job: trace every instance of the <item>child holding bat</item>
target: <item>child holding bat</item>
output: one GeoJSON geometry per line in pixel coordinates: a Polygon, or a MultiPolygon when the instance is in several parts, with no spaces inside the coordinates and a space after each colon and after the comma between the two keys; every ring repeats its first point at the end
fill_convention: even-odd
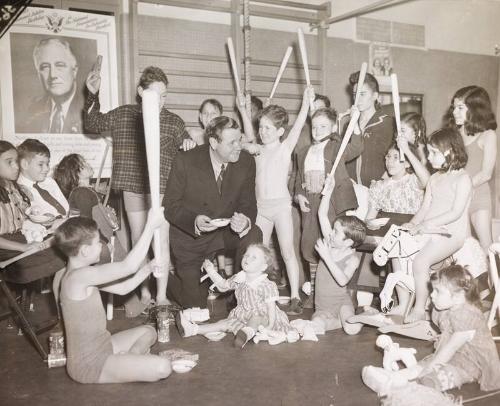
{"type": "MultiPolygon", "coordinates": [[[[295,122],[286,139],[281,140],[288,122],[288,114],[284,108],[276,105],[270,105],[262,111],[259,123],[259,134],[263,145],[251,144],[250,150],[256,154],[256,193],[258,213],[256,223],[262,231],[264,244],[269,245],[272,232],[275,227],[283,259],[285,263],[290,284],[291,292],[291,304],[288,314],[301,314],[303,306],[299,294],[299,267],[293,244],[293,228],[291,199],[287,184],[288,173],[291,161],[291,155],[297,143],[308,113],[310,100],[314,100],[314,92],[312,87],[308,86],[304,92],[302,106],[295,122]]],[[[244,98],[240,94],[238,106],[241,115],[245,124],[245,133],[248,139],[253,139],[251,122],[244,109],[244,98]]]]}
{"type": "MultiPolygon", "coordinates": [[[[302,218],[302,228],[301,249],[303,257],[309,264],[312,290],[314,287],[314,280],[319,258],[314,247],[316,242],[321,235],[318,214],[318,210],[321,199],[321,195],[327,174],[331,171],[334,161],[340,150],[341,139],[337,131],[337,113],[331,108],[320,108],[313,113],[312,120],[312,146],[300,149],[297,153],[297,175],[295,179],[295,201],[299,204],[302,218]]],[[[345,162],[354,159],[362,153],[362,142],[360,134],[352,135],[351,142],[347,145],[335,174],[335,185],[327,210],[327,214],[331,223],[340,215],[348,210],[356,209],[358,205],[353,185],[348,175],[345,162]]]]}
{"type": "Polygon", "coordinates": [[[140,267],[145,258],[155,229],[163,225],[165,221],[162,208],[149,211],[143,233],[133,248],[123,261],[97,265],[102,248],[96,223],[91,219],[83,217],[72,217],[58,228],[55,236],[57,247],[68,258],[67,269],[61,281],[61,301],[67,344],[67,371],[71,378],[80,383],[117,383],[141,381],[152,382],[168,377],[171,372],[170,362],[165,358],[150,354],[150,348],[156,341],[156,330],[147,324],[112,334],[106,329],[106,317],[99,290],[115,294],[126,294],[140,284],[152,272],[153,264],[149,263],[140,267]]]}
{"type": "MultiPolygon", "coordinates": [[[[150,196],[146,149],[141,105],[124,105],[105,113],[101,113],[99,99],[101,57],[99,56],[94,68],[89,74],[86,81],[88,95],[84,108],[84,124],[87,131],[98,134],[110,131],[113,142],[113,166],[111,187],[122,192],[133,245],[138,241],[146,223],[147,211],[150,206],[150,196]]],[[[190,138],[186,130],[184,121],[178,116],[165,108],[168,82],[166,74],[159,68],[150,66],[144,69],[137,88],[138,96],[141,97],[145,89],[153,90],[159,94],[160,124],[160,194],[163,195],[170,170],[174,159],[180,147],[188,149],[197,145],[190,138]]],[[[141,301],[127,307],[127,315],[132,318],[141,313],[151,303],[151,294],[146,283],[141,286],[141,301]]],[[[167,304],[166,291],[168,273],[165,269],[162,277],[158,278],[156,304],[167,304]]],[[[165,253],[165,266],[168,267],[169,257],[168,224],[163,224],[161,231],[163,252],[165,253]]]]}
{"type": "Polygon", "coordinates": [[[379,85],[375,77],[367,72],[360,89],[358,91],[358,80],[361,72],[356,72],[350,75],[349,80],[353,93],[359,93],[356,106],[360,113],[358,123],[363,137],[364,149],[362,155],[355,160],[350,161],[347,165],[350,177],[366,187],[370,186],[371,181],[380,179],[385,171],[385,154],[392,142],[395,131],[393,121],[393,117],[389,116],[382,111],[378,102],[379,90],[379,85]]]}

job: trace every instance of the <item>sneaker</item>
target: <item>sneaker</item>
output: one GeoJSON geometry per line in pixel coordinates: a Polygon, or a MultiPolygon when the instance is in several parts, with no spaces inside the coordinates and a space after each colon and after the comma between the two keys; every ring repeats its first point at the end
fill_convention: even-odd
{"type": "Polygon", "coordinates": [[[289,315],[298,315],[302,314],[304,306],[302,301],[298,298],[292,298],[291,301],[290,305],[287,311],[285,312],[289,315]]]}
{"type": "Polygon", "coordinates": [[[184,315],[184,311],[181,311],[176,314],[175,318],[176,326],[181,336],[181,337],[185,338],[196,335],[198,332],[198,326],[194,323],[190,322],[184,315]]]}
{"type": "Polygon", "coordinates": [[[195,308],[189,308],[182,311],[184,318],[191,322],[196,323],[207,321],[210,319],[209,311],[208,308],[206,308],[202,309],[198,307],[193,307],[195,308]]]}

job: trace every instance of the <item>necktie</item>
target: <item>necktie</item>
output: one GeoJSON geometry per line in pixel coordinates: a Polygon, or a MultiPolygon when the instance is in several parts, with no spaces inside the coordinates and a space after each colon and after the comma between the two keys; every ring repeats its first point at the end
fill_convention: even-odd
{"type": "Polygon", "coordinates": [[[55,112],[53,116],[49,132],[52,133],[61,133],[62,131],[62,107],[60,104],[56,104],[55,108],[55,112]]]}
{"type": "Polygon", "coordinates": [[[216,181],[219,193],[220,194],[221,194],[223,177],[224,177],[224,174],[226,167],[223,163],[221,166],[221,169],[216,181]]]}
{"type": "Polygon", "coordinates": [[[63,206],[46,190],[42,188],[37,184],[39,183],[34,183],[33,187],[35,188],[43,199],[57,210],[60,215],[66,215],[66,212],[63,206]]]}

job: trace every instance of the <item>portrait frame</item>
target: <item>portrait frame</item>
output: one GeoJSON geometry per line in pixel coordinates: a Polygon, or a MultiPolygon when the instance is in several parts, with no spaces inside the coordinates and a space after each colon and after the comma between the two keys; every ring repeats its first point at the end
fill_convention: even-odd
{"type": "MultiPolygon", "coordinates": [[[[0,100],[1,104],[0,125],[0,134],[1,138],[17,146],[27,138],[35,138],[46,144],[51,152],[51,165],[52,169],[66,154],[77,153],[83,155],[94,171],[98,172],[105,158],[101,177],[109,177],[111,173],[111,153],[104,157],[107,142],[98,135],[85,133],[83,122],[83,107],[86,95],[85,79],[97,59],[97,55],[102,55],[100,97],[101,111],[106,112],[118,106],[118,72],[116,48],[116,31],[115,20],[113,16],[71,11],[28,7],[0,40],[0,74],[2,79],[0,83],[0,100]],[[71,100],[71,106],[66,106],[66,118],[68,124],[61,133],[52,133],[42,121],[48,122],[50,114],[45,111],[39,112],[32,106],[39,106],[44,99],[50,100],[49,91],[44,87],[42,76],[34,64],[34,50],[39,43],[50,38],[68,44],[77,62],[77,70],[74,80],[75,90],[71,100]],[[71,116],[74,121],[69,122],[69,113],[75,111],[80,112],[71,116]],[[34,117],[41,118],[35,122],[34,117]]],[[[52,102],[46,101],[47,106],[52,102]]]]}

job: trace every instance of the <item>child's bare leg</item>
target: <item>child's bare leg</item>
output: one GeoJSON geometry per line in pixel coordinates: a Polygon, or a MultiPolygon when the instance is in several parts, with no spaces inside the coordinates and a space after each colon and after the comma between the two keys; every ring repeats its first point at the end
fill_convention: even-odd
{"type": "Polygon", "coordinates": [[[228,319],[224,319],[213,323],[203,324],[199,324],[198,327],[198,334],[202,334],[201,335],[214,332],[225,332],[229,330],[229,324],[227,320],[228,319]]]}
{"type": "Polygon", "coordinates": [[[269,220],[261,215],[257,214],[256,221],[256,225],[261,229],[263,237],[263,244],[269,248],[272,232],[274,227],[274,223],[269,220]]]}
{"type": "Polygon", "coordinates": [[[291,212],[288,210],[277,215],[275,219],[275,225],[281,253],[286,266],[287,273],[290,284],[291,298],[299,298],[299,266],[293,243],[293,225],[291,212]]]}
{"type": "Polygon", "coordinates": [[[441,261],[456,252],[463,244],[463,240],[456,238],[446,238],[432,237],[416,256],[413,261],[413,271],[415,282],[415,305],[411,311],[405,319],[405,323],[411,323],[416,321],[425,319],[425,307],[429,294],[428,283],[431,266],[441,261]]]}
{"type": "Polygon", "coordinates": [[[165,275],[159,278],[155,278],[157,284],[156,303],[159,305],[170,304],[166,296],[168,280],[170,261],[169,231],[169,224],[167,223],[160,228],[161,238],[162,257],[162,261],[165,265],[165,275]]]}
{"type": "Polygon", "coordinates": [[[98,382],[101,383],[107,383],[144,382],[154,382],[168,377],[171,373],[171,365],[169,359],[155,355],[119,354],[113,354],[108,357],[105,363],[98,382]]]}
{"type": "Polygon", "coordinates": [[[111,340],[114,354],[122,354],[126,353],[135,354],[145,354],[149,353],[150,348],[156,341],[157,335],[155,330],[152,326],[144,325],[116,333],[111,336],[111,340]]]}
{"type": "Polygon", "coordinates": [[[481,246],[486,253],[488,252],[488,249],[492,242],[491,223],[491,212],[487,210],[478,210],[470,215],[471,222],[478,237],[481,246]]]}
{"type": "MultiPolygon", "coordinates": [[[[130,229],[132,246],[136,244],[143,232],[147,217],[147,210],[139,210],[137,211],[127,211],[127,217],[130,229]]],[[[149,279],[146,279],[141,285],[141,302],[148,305],[151,299],[151,294],[149,290],[148,285],[149,279]]]]}
{"type": "MultiPolygon", "coordinates": [[[[395,306],[386,314],[403,316],[405,313],[409,303],[410,295],[409,291],[405,288],[399,285],[396,285],[395,288],[398,298],[398,305],[395,306]]],[[[391,262],[393,273],[402,272],[404,271],[401,266],[400,260],[397,258],[393,258],[391,262]]]]}
{"type": "Polygon", "coordinates": [[[53,287],[52,287],[57,310],[58,320],[62,320],[59,300],[60,292],[60,286],[61,280],[66,271],[66,267],[56,272],[54,276],[53,283],[53,287]]]}

